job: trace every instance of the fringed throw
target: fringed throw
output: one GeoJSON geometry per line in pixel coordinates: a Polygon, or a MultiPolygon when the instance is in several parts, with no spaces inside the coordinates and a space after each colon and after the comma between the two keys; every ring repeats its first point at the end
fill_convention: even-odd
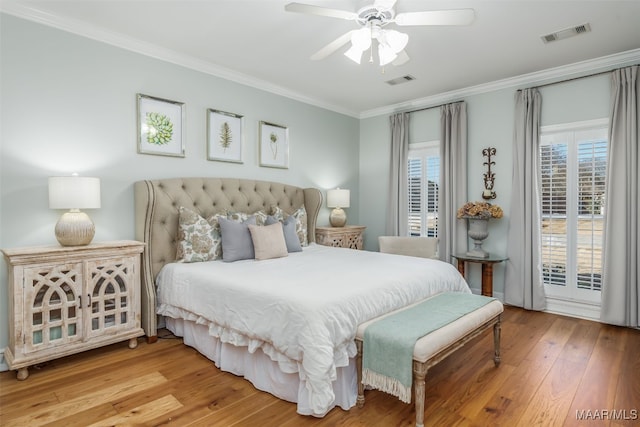
{"type": "Polygon", "coordinates": [[[417,340],[490,302],[495,299],[477,295],[453,292],[439,294],[421,303],[379,320],[368,326],[364,331],[362,382],[366,385],[398,397],[402,402],[411,403],[412,379],[412,365],[414,348],[417,340]]]}

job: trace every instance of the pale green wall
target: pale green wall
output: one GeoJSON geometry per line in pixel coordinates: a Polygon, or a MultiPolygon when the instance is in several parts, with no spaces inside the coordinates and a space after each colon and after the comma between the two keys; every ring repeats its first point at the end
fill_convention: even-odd
{"type": "MultiPolygon", "coordinates": [[[[467,103],[468,131],[468,157],[467,172],[468,200],[481,200],[484,171],[482,149],[486,147],[497,147],[497,154],[494,158],[496,164],[492,169],[496,175],[495,190],[498,196],[493,202],[505,209],[505,219],[490,221],[490,235],[483,245],[486,250],[498,254],[506,254],[506,241],[511,194],[513,122],[514,118],[515,92],[518,88],[498,90],[464,98],[467,103]]],[[[390,141],[389,114],[362,119],[360,134],[360,195],[360,221],[367,227],[366,250],[378,250],[377,237],[385,232],[388,185],[390,141]]],[[[572,122],[607,117],[609,106],[609,75],[602,75],[593,77],[541,87],[542,103],[542,125],[572,122]]],[[[409,138],[411,143],[440,139],[440,114],[437,108],[411,113],[409,138]]],[[[500,296],[504,290],[504,263],[494,266],[494,290],[500,296]]],[[[468,269],[468,281],[472,288],[479,290],[481,282],[480,265],[470,265],[468,269]]]]}
{"type": "MultiPolygon", "coordinates": [[[[0,247],[5,248],[55,243],[53,227],[60,213],[47,208],[47,177],[75,172],[101,177],[102,183],[102,209],[89,212],[97,225],[96,240],[133,238],[133,182],[142,179],[176,176],[225,176],[255,178],[323,188],[343,187],[352,189],[351,206],[348,210],[349,223],[366,225],[365,249],[377,250],[377,236],[384,234],[388,194],[390,135],[388,114],[359,120],[249,87],[0,13],[0,197],[0,247]],[[135,96],[137,92],[186,102],[187,155],[184,159],[136,154],[135,96]],[[243,165],[206,161],[206,108],[216,108],[245,115],[243,165]],[[257,123],[260,119],[289,126],[291,146],[291,167],[287,170],[259,168],[257,157],[257,123]]],[[[468,175],[469,199],[478,199],[482,188],[482,147],[493,146],[499,150],[495,160],[497,202],[508,212],[511,188],[511,150],[514,88],[467,97],[469,154],[468,175]]],[[[542,125],[605,117],[608,113],[609,76],[599,76],[541,88],[543,102],[542,125]]],[[[439,139],[439,108],[411,114],[410,143],[439,139]]],[[[507,220],[492,221],[490,236],[485,245],[490,252],[505,253],[507,220]]],[[[0,261],[0,349],[7,345],[6,268],[0,261]]],[[[495,290],[500,294],[504,288],[503,266],[495,270],[495,290]]],[[[471,267],[469,279],[472,288],[480,288],[480,270],[471,267]]],[[[328,209],[323,207],[318,224],[327,224],[328,209]]]]}
{"type": "MultiPolygon", "coordinates": [[[[96,224],[95,240],[132,239],[134,235],[133,184],[136,180],[185,176],[236,177],[278,181],[304,187],[331,188],[338,186],[352,189],[352,199],[348,214],[353,223],[358,223],[359,205],[359,120],[280,96],[14,17],[0,13],[2,121],[0,148],[0,243],[2,248],[56,244],[53,228],[61,212],[48,209],[47,177],[73,173],[101,177],[102,193],[102,208],[88,212],[96,224]],[[136,96],[137,92],[186,103],[186,158],[136,154],[136,96]],[[220,109],[244,115],[244,165],[206,160],[206,108],[220,109]],[[290,166],[288,170],[259,167],[257,154],[258,124],[260,120],[286,125],[290,133],[290,166]]],[[[7,275],[4,260],[0,265],[0,350],[7,345],[7,275]]],[[[318,224],[327,224],[329,209],[323,207],[318,224]]]]}

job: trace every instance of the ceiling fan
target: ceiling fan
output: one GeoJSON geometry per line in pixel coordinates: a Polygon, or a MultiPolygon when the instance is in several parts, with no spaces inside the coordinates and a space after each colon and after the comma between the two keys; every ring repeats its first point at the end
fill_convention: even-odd
{"type": "Polygon", "coordinates": [[[316,15],[356,21],[362,28],[349,31],[331,42],[311,56],[311,60],[321,60],[332,54],[350,41],[352,46],[343,54],[360,65],[363,53],[371,47],[369,62],[373,63],[373,42],[377,42],[379,63],[383,66],[388,64],[401,65],[408,61],[409,57],[404,50],[408,42],[408,35],[392,29],[384,28],[391,23],[400,26],[468,25],[472,23],[475,17],[475,11],[471,9],[439,10],[415,12],[408,12],[395,14],[394,7],[397,0],[375,0],[374,4],[366,6],[355,12],[299,3],[290,3],[285,6],[285,11],[316,15]]]}

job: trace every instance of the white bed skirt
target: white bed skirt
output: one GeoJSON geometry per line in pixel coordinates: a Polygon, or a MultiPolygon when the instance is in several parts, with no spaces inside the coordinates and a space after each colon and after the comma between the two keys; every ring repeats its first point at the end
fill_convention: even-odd
{"type": "MultiPolygon", "coordinates": [[[[192,347],[214,362],[219,369],[237,375],[242,376],[253,384],[257,389],[268,392],[281,399],[291,402],[297,403],[297,413],[304,415],[314,415],[309,404],[309,394],[304,382],[300,380],[299,375],[295,373],[283,373],[276,364],[258,348],[254,353],[249,353],[247,347],[239,347],[226,343],[222,343],[219,339],[209,335],[207,326],[186,320],[165,317],[166,327],[175,335],[183,338],[184,344],[192,347]]],[[[336,396],[331,409],[337,406],[345,410],[355,406],[357,394],[357,377],[355,359],[351,358],[348,366],[336,369],[337,379],[333,383],[333,391],[336,396]]]]}

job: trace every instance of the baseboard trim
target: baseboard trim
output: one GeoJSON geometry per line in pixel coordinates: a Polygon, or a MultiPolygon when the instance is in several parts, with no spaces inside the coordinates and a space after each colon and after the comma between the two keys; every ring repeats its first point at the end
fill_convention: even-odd
{"type": "Polygon", "coordinates": [[[578,318],[600,322],[600,305],[595,303],[590,303],[586,302],[569,300],[547,297],[546,300],[546,308],[544,312],[578,318]]]}

